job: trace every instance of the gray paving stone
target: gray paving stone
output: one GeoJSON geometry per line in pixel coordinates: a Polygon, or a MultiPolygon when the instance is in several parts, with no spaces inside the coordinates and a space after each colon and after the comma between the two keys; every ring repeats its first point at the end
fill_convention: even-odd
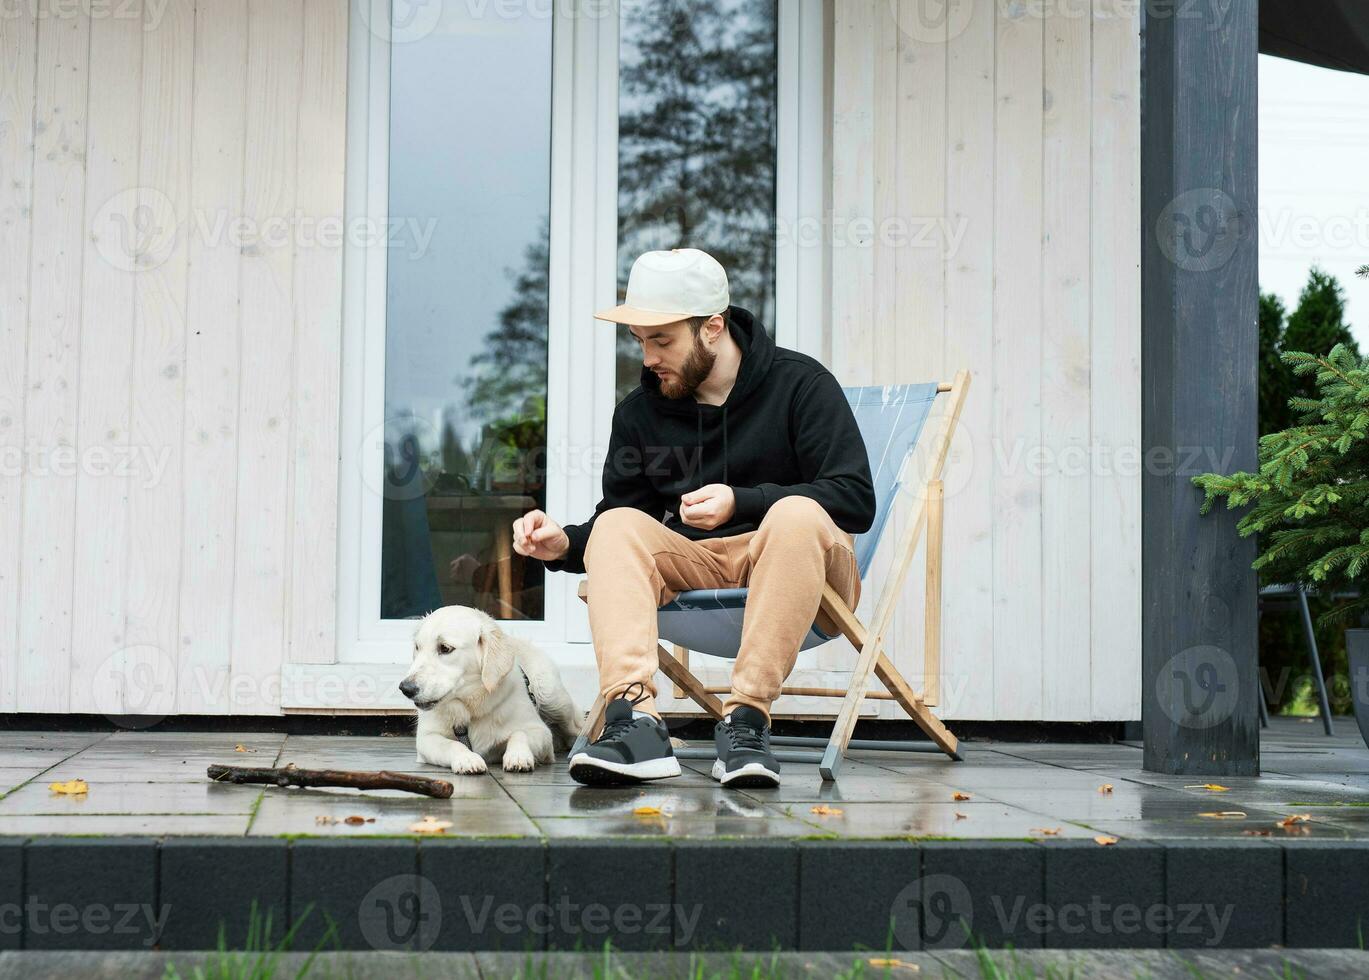
{"type": "Polygon", "coordinates": [[[925,841],[922,846],[922,875],[918,889],[908,895],[907,904],[922,915],[921,932],[924,948],[962,948],[972,940],[991,948],[1010,944],[1020,949],[1042,946],[1042,932],[1033,926],[1027,911],[1042,904],[1044,896],[1044,853],[1035,843],[1007,841],[925,841]]]}
{"type": "Polygon", "coordinates": [[[440,903],[440,922],[433,948],[444,950],[516,950],[543,949],[551,924],[551,909],[547,901],[546,848],[540,840],[501,840],[471,841],[434,839],[421,841],[418,853],[419,874],[434,884],[440,903]]]}
{"type": "Polygon", "coordinates": [[[1041,842],[1045,860],[1045,905],[1050,914],[1045,923],[1044,946],[1058,948],[1165,947],[1165,929],[1156,927],[1164,920],[1165,885],[1163,848],[1144,843],[1124,841],[1112,846],[1100,846],[1093,841],[1051,841],[1041,842]]]}
{"type": "Polygon", "coordinates": [[[798,939],[799,853],[793,843],[776,841],[680,841],[675,846],[675,903],[685,916],[697,919],[697,927],[689,937],[677,931],[675,945],[700,950],[741,948],[750,950],[793,949],[798,939]]]}
{"type": "Polygon", "coordinates": [[[802,841],[797,845],[799,857],[799,948],[807,950],[869,949],[917,950],[921,945],[917,919],[899,896],[919,878],[921,863],[917,845],[903,842],[852,841],[802,841]]]}
{"type": "Polygon", "coordinates": [[[151,839],[131,838],[77,839],[54,838],[29,841],[24,852],[25,949],[137,949],[149,947],[156,941],[158,929],[165,916],[165,908],[157,903],[157,843],[151,839]]]}
{"type": "Polygon", "coordinates": [[[215,949],[218,945],[221,927],[228,949],[243,948],[251,929],[261,941],[274,947],[289,928],[288,877],[288,844],[281,840],[214,839],[172,838],[162,842],[160,860],[160,897],[168,913],[160,944],[163,949],[215,949]]]}
{"type": "Polygon", "coordinates": [[[1166,841],[1166,903],[1175,919],[1166,943],[1172,948],[1256,948],[1283,943],[1284,851],[1276,842],[1248,840],[1166,841]]]}
{"type": "Polygon", "coordinates": [[[1285,943],[1291,947],[1343,947],[1360,949],[1369,933],[1369,842],[1288,841],[1284,846],[1285,874],[1285,943]]]}
{"type": "Polygon", "coordinates": [[[387,951],[430,948],[436,938],[439,922],[424,900],[435,889],[417,874],[417,846],[410,840],[304,840],[293,841],[290,856],[290,898],[292,927],[297,927],[294,949],[328,948],[387,951]]]}
{"type": "Polygon", "coordinates": [[[680,921],[680,911],[672,894],[673,853],[669,843],[649,841],[550,840],[547,844],[547,892],[552,918],[547,947],[562,950],[598,950],[609,939],[616,948],[631,950],[670,949],[673,938],[698,920],[680,921]]]}

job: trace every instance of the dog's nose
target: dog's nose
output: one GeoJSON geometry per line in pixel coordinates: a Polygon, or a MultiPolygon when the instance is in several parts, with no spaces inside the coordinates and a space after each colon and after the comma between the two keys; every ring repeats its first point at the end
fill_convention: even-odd
{"type": "Polygon", "coordinates": [[[399,684],[399,688],[406,698],[413,700],[416,696],[419,690],[419,684],[412,679],[406,678],[399,684]]]}

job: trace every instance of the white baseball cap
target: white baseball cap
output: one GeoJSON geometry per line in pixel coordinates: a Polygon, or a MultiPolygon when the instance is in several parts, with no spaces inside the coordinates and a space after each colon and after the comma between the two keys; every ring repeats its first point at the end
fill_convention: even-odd
{"type": "Polygon", "coordinates": [[[630,272],[624,304],[596,313],[595,318],[616,323],[643,326],[660,326],[699,316],[711,316],[725,311],[731,302],[726,274],[720,263],[709,254],[699,249],[684,248],[646,252],[636,259],[630,272]]]}

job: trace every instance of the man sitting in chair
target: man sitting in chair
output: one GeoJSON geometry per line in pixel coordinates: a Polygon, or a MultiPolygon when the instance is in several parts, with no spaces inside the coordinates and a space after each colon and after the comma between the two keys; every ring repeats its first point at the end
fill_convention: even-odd
{"type": "Polygon", "coordinates": [[[542,511],[532,510],[513,523],[514,549],[554,570],[588,573],[589,617],[606,712],[601,736],[570,760],[571,777],[588,785],[618,785],[678,775],[681,771],[655,702],[658,661],[657,609],[685,590],[748,587],[741,639],[722,719],[715,728],[717,759],[711,774],[726,787],[778,786],[780,766],[769,748],[769,712],[817,615],[825,582],[854,608],[860,587],[852,536],[870,528],[877,507],[865,446],[849,405],[836,379],[822,364],[803,354],[777,347],[749,311],[730,305],[727,277],[717,260],[697,249],[645,252],[631,268],[625,304],[595,315],[599,319],[627,325],[642,351],[641,383],[616,407],[602,481],[603,498],[587,523],[562,527],[542,511]]]}

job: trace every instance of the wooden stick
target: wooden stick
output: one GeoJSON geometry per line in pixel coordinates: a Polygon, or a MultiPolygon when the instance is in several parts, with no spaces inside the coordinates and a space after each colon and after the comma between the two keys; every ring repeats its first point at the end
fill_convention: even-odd
{"type": "MultiPolygon", "coordinates": [[[[686,648],[678,644],[674,644],[673,647],[675,658],[687,672],[690,667],[690,651],[686,648]]],[[[679,684],[675,684],[673,688],[673,695],[675,699],[681,699],[686,697],[686,692],[679,684]]]]}
{"type": "Polygon", "coordinates": [[[677,685],[682,688],[689,698],[715,718],[722,719],[722,703],[705,689],[704,685],[662,645],[657,644],[659,668],[677,685]]]}
{"type": "Polygon", "coordinates": [[[211,764],[206,773],[212,781],[240,784],[260,784],[305,787],[345,787],[365,790],[384,789],[395,789],[441,799],[450,798],[453,792],[453,785],[448,781],[408,774],[380,771],[311,770],[298,768],[292,764],[281,768],[245,767],[211,764]]]}

